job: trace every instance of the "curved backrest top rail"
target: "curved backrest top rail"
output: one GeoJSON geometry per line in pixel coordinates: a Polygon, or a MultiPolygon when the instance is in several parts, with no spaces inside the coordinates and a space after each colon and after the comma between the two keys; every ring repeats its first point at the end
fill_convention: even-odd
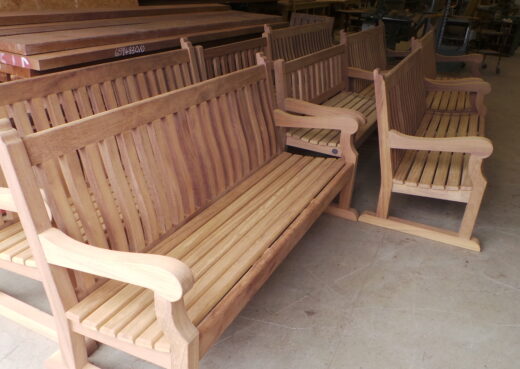
{"type": "Polygon", "coordinates": [[[267,67],[260,65],[122,106],[63,125],[25,136],[23,142],[58,227],[73,238],[101,247],[125,251],[145,251],[181,224],[277,155],[282,147],[273,120],[273,99],[267,67]]]}
{"type": "MultiPolygon", "coordinates": [[[[0,106],[4,106],[10,104],[20,101],[55,94],[60,92],[120,78],[130,75],[135,75],[170,66],[177,65],[182,65],[190,63],[190,59],[188,51],[183,49],[142,56],[106,63],[58,72],[27,79],[23,79],[0,84],[0,106]]],[[[196,79],[192,70],[184,68],[180,71],[186,79],[196,79]],[[188,71],[190,75],[185,75],[188,71]]]]}

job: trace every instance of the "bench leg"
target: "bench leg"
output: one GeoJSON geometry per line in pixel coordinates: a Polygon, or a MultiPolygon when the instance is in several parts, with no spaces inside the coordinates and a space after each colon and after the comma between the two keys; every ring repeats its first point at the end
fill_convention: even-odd
{"type": "Polygon", "coordinates": [[[463,217],[459,231],[460,237],[470,239],[472,234],[479,211],[484,193],[487,186],[487,181],[483,174],[481,168],[483,160],[472,156],[468,164],[468,175],[470,176],[472,183],[472,189],[463,217]]]}
{"type": "Polygon", "coordinates": [[[199,332],[188,317],[183,300],[172,302],[166,300],[159,295],[155,293],[155,308],[156,314],[160,327],[168,338],[171,344],[171,360],[170,369],[198,369],[199,365],[199,332]]]}

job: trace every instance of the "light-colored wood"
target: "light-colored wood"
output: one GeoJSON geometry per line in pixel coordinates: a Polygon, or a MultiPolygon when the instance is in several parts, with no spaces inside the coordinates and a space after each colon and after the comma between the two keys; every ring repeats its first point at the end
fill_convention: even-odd
{"type": "Polygon", "coordinates": [[[458,92],[476,88],[487,94],[491,88],[486,83],[474,80],[466,81],[433,81],[425,77],[422,48],[418,47],[394,68],[385,74],[376,68],[374,75],[377,105],[381,176],[381,184],[377,209],[376,213],[363,213],[358,220],[472,250],[479,251],[480,247],[477,240],[471,237],[487,182],[482,173],[482,161],[491,155],[493,148],[491,141],[484,137],[483,126],[484,116],[477,113],[451,112],[434,112],[426,108],[427,97],[426,92],[428,87],[446,85],[451,91],[458,92]],[[392,192],[466,203],[466,209],[458,232],[447,231],[388,216],[392,192]]]}
{"type": "MultiPolygon", "coordinates": [[[[53,309],[61,352],[46,363],[49,367],[90,368],[84,337],[109,345],[166,368],[195,369],[201,357],[336,196],[340,197],[339,207],[347,214],[357,157],[352,138],[364,117],[347,109],[334,118],[324,108],[302,117],[275,109],[268,64],[248,68],[156,96],[157,91],[165,90],[166,72],[154,82],[145,83],[147,72],[128,77],[125,91],[119,78],[104,95],[99,93],[107,85],[63,93],[67,104],[56,126],[36,133],[26,132],[20,137],[7,119],[2,122],[4,131],[0,136],[0,160],[37,263],[53,309]],[[338,129],[342,158],[305,157],[281,152],[279,126],[338,129]],[[80,223],[80,232],[68,230],[65,222],[52,227],[38,185],[43,187],[48,204],[55,204],[59,195],[48,189],[57,183],[74,196],[59,207],[50,206],[53,219],[63,219],[61,209],[67,209],[80,223]],[[68,269],[95,275],[95,285],[78,300],[68,269]],[[120,252],[117,229],[141,242],[120,252]],[[84,236],[97,230],[94,226],[106,231],[96,239],[84,236]],[[111,201],[118,211],[110,211],[111,201]],[[101,107],[104,98],[107,110],[101,107]],[[44,147],[53,141],[53,148],[44,147]]],[[[190,73],[178,67],[177,74],[190,73]]]]}
{"type": "Polygon", "coordinates": [[[450,232],[446,230],[429,226],[422,224],[394,217],[382,218],[371,212],[365,212],[359,216],[359,221],[374,225],[425,238],[447,244],[456,246],[474,251],[480,251],[480,245],[478,239],[474,238],[469,239],[461,238],[458,232],[450,232]]]}

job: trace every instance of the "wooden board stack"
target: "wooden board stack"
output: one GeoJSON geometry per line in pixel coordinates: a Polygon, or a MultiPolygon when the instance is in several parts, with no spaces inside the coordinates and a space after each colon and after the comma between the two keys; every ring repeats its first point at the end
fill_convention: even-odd
{"type": "Polygon", "coordinates": [[[194,43],[198,43],[261,34],[264,24],[280,26],[285,24],[279,16],[232,11],[227,6],[219,4],[182,4],[169,6],[153,6],[118,9],[94,9],[0,13],[0,71],[4,79],[15,78],[26,78],[60,68],[66,68],[82,64],[100,62],[115,58],[141,54],[161,50],[177,48],[181,37],[189,37],[194,43]]]}

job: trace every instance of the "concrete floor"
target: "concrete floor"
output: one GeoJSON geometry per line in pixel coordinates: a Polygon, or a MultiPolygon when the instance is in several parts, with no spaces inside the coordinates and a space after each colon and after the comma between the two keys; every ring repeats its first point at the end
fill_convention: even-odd
{"type": "MultiPolygon", "coordinates": [[[[355,223],[323,215],[288,258],[202,361],[201,369],[513,369],[520,368],[520,72],[520,54],[504,60],[500,77],[494,74],[494,63],[483,75],[494,87],[487,101],[488,108],[487,131],[495,146],[495,154],[485,163],[489,184],[475,232],[483,246],[483,253],[476,253],[360,223],[355,223]]],[[[41,368],[43,360],[56,350],[55,344],[0,317],[0,369],[22,369],[41,368]]],[[[396,196],[392,214],[434,225],[457,229],[463,209],[460,204],[417,198],[396,196]]],[[[373,137],[361,150],[355,205],[360,210],[375,209],[379,182],[377,142],[373,137]]],[[[9,292],[46,309],[45,298],[38,283],[1,271],[0,290],[9,292]]],[[[103,346],[90,359],[102,368],[140,369],[156,367],[133,357],[103,346]]]]}

